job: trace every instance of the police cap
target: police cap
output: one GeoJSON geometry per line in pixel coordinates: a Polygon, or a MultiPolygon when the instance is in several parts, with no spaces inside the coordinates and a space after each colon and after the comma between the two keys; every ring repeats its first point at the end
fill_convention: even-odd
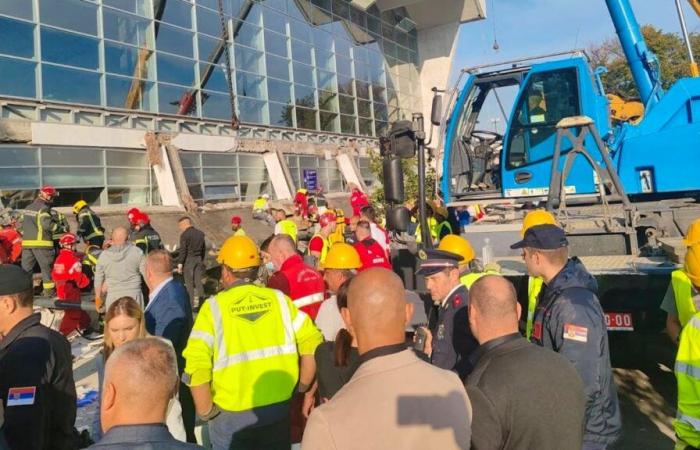
{"type": "Polygon", "coordinates": [[[568,247],[568,242],[564,230],[556,225],[550,224],[544,224],[531,227],[526,231],[523,239],[510,246],[513,249],[530,248],[542,250],[554,250],[559,248],[568,247]]]}
{"type": "Polygon", "coordinates": [[[13,295],[33,289],[32,275],[22,269],[18,266],[10,264],[2,264],[0,267],[0,295],[13,295]]]}
{"type": "Polygon", "coordinates": [[[420,266],[416,273],[418,274],[427,276],[435,274],[449,268],[458,268],[459,262],[462,258],[461,256],[447,251],[434,249],[429,249],[425,250],[420,250],[418,254],[420,262],[420,266]]]}

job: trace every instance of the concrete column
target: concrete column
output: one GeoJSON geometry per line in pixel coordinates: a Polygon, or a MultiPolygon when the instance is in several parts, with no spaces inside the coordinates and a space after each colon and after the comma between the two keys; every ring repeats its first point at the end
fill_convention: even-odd
{"type": "Polygon", "coordinates": [[[292,191],[286,177],[283,162],[281,161],[277,152],[272,151],[263,154],[263,159],[277,199],[280,200],[292,200],[292,191]]]}
{"type": "Polygon", "coordinates": [[[427,132],[430,125],[431,104],[433,95],[431,88],[436,87],[443,89],[449,87],[447,85],[452,66],[459,26],[459,22],[454,22],[418,30],[417,36],[419,63],[419,74],[421,89],[422,108],[427,132]]]}
{"type": "Polygon", "coordinates": [[[160,147],[161,158],[162,164],[153,166],[153,170],[158,186],[158,188],[161,198],[162,205],[167,206],[182,206],[180,202],[171,166],[165,146],[161,145],[160,147]]]}
{"type": "Polygon", "coordinates": [[[339,169],[348,184],[353,183],[357,185],[363,192],[367,192],[367,188],[362,177],[359,169],[353,157],[346,153],[339,153],[336,157],[339,169]]]}

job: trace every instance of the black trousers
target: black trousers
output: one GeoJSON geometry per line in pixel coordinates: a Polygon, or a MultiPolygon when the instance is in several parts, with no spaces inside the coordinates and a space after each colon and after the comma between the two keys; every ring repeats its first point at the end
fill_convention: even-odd
{"type": "Polygon", "coordinates": [[[189,296],[191,304],[195,307],[195,296],[201,299],[204,297],[204,292],[202,282],[204,271],[204,265],[202,261],[191,261],[187,260],[183,266],[183,275],[185,286],[189,296]]]}
{"type": "Polygon", "coordinates": [[[49,247],[45,248],[23,248],[21,258],[21,268],[32,275],[35,266],[38,262],[41,272],[43,289],[46,290],[54,289],[55,285],[51,277],[51,270],[55,257],[54,249],[49,247]]]}

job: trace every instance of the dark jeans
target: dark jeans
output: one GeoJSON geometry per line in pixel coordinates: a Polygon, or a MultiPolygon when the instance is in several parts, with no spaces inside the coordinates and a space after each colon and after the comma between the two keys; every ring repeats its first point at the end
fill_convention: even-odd
{"type": "Polygon", "coordinates": [[[183,423],[187,438],[187,442],[193,443],[197,442],[194,431],[195,425],[195,409],[191,392],[189,387],[183,383],[179,383],[179,399],[182,409],[182,415],[183,423]]]}
{"type": "Polygon", "coordinates": [[[55,255],[53,248],[23,248],[21,259],[22,257],[21,268],[32,275],[34,267],[37,262],[41,270],[43,290],[55,289],[55,285],[51,277],[51,267],[54,261],[55,255]]]}
{"type": "Polygon", "coordinates": [[[195,296],[202,299],[204,296],[202,281],[204,270],[204,266],[202,261],[186,261],[183,266],[183,275],[185,286],[189,296],[192,306],[196,306],[195,296]]]}
{"type": "Polygon", "coordinates": [[[242,427],[236,414],[223,411],[216,418],[209,422],[209,435],[213,450],[289,450],[291,446],[290,437],[290,422],[288,417],[268,425],[242,427]]]}

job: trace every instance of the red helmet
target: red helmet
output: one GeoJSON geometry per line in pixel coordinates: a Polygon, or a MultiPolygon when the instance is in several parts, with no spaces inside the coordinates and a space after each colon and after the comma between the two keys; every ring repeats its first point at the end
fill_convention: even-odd
{"type": "Polygon", "coordinates": [[[77,238],[75,234],[71,233],[65,233],[59,240],[59,244],[60,246],[75,245],[77,242],[77,238]]]}
{"type": "Polygon", "coordinates": [[[53,197],[58,196],[58,192],[55,187],[54,187],[50,185],[44,185],[40,190],[41,193],[50,197],[53,197]]]}
{"type": "Polygon", "coordinates": [[[333,223],[336,223],[336,215],[331,212],[326,212],[320,216],[319,221],[320,226],[323,227],[333,223]]]}
{"type": "Polygon", "coordinates": [[[232,216],[231,219],[231,224],[235,224],[240,225],[242,222],[242,220],[240,216],[232,216]]]}
{"type": "Polygon", "coordinates": [[[144,225],[150,223],[150,219],[148,215],[140,211],[138,211],[130,215],[128,215],[129,221],[132,226],[140,225],[144,225]]]}
{"type": "Polygon", "coordinates": [[[127,211],[127,217],[129,220],[131,222],[134,216],[141,214],[141,211],[137,208],[133,207],[127,211]]]}

